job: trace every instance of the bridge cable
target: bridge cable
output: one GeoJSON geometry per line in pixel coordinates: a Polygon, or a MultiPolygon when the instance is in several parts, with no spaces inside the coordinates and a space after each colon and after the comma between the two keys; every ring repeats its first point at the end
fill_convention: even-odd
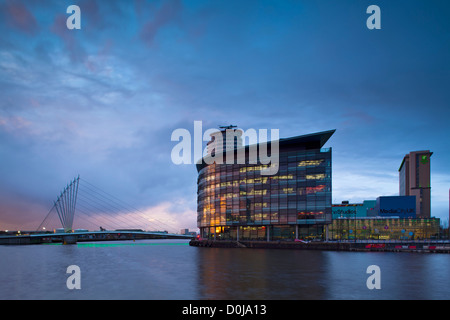
{"type": "MultiPolygon", "coordinates": [[[[114,196],[102,190],[89,182],[85,179],[84,178],[80,180],[82,180],[89,185],[96,189],[97,189],[107,195],[113,199],[117,200],[118,201],[114,201],[114,202],[123,207],[128,211],[131,213],[139,213],[147,222],[149,218],[145,213],[138,209],[128,204],[114,196]],[[123,206],[126,205],[130,207],[133,211],[123,206]],[[120,203],[116,202],[119,201],[123,203],[125,205],[121,205],[120,203]]],[[[155,225],[157,224],[164,225],[169,228],[173,230],[177,229],[173,226],[169,225],[157,219],[153,218],[151,218],[159,223],[154,223],[155,225]]],[[[92,190],[92,189],[93,188],[89,189],[92,190]]]]}
{"type": "MultiPolygon", "coordinates": [[[[108,203],[112,209],[116,209],[113,211],[123,212],[125,211],[129,213],[134,215],[136,218],[140,218],[144,220],[145,226],[146,226],[150,224],[148,220],[145,218],[138,216],[136,216],[136,212],[124,207],[124,206],[111,199],[88,187],[89,190],[97,194],[108,201],[108,203]],[[118,205],[112,205],[110,204],[111,202],[116,204],[118,205]]],[[[99,198],[100,197],[93,195],[95,194],[90,193],[89,195],[99,200],[100,201],[106,201],[99,198]]]]}
{"type": "Polygon", "coordinates": [[[130,225],[127,220],[125,220],[121,217],[119,215],[114,218],[109,214],[107,213],[111,211],[111,210],[107,208],[106,208],[97,202],[98,201],[88,199],[84,194],[80,193],[81,197],[78,205],[89,211],[94,211],[101,214],[95,218],[97,218],[101,217],[106,218],[108,220],[113,222],[113,224],[117,224],[119,220],[126,224],[129,227],[135,227],[131,225],[130,225]],[[94,209],[90,209],[89,206],[93,208],[94,209]],[[83,202],[87,202],[86,204],[83,202]]]}

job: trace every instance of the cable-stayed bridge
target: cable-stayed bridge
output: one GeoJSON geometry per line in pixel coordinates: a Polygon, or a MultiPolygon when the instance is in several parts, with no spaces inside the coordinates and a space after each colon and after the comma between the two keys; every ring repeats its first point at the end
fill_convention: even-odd
{"type": "Polygon", "coordinates": [[[45,243],[53,242],[74,243],[78,241],[130,240],[165,238],[191,239],[192,235],[181,235],[176,233],[176,228],[130,205],[97,187],[93,184],[77,176],[59,194],[52,207],[35,231],[20,234],[0,236],[0,244],[45,243]]]}

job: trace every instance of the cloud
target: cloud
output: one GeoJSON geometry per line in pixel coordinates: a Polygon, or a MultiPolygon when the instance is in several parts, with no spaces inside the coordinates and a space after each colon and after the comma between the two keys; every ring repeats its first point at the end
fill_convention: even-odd
{"type": "Polygon", "coordinates": [[[449,222],[450,214],[450,174],[441,172],[436,172],[432,169],[431,182],[431,197],[432,215],[440,218],[448,226],[449,222]]]}
{"type": "Polygon", "coordinates": [[[23,187],[18,189],[16,187],[17,185],[28,182],[18,175],[14,178],[16,179],[16,186],[15,185],[4,183],[0,186],[0,230],[25,230],[29,231],[36,230],[40,222],[44,219],[46,214],[51,206],[50,202],[47,203],[42,197],[31,192],[31,188],[27,188],[23,187]]]}
{"type": "Polygon", "coordinates": [[[197,230],[196,222],[196,218],[197,214],[196,210],[192,209],[187,202],[183,199],[179,199],[172,202],[163,202],[153,207],[146,208],[142,211],[148,216],[151,217],[158,217],[156,218],[149,218],[150,224],[158,228],[164,229],[169,228],[177,232],[185,228],[192,230],[197,230]],[[176,230],[174,230],[175,226],[176,230]]]}
{"type": "Polygon", "coordinates": [[[19,116],[13,116],[8,118],[4,118],[0,117],[0,127],[7,132],[15,134],[19,134],[21,132],[25,131],[30,127],[31,123],[31,122],[19,116]]]}
{"type": "Polygon", "coordinates": [[[67,17],[65,14],[59,14],[55,16],[54,22],[50,30],[55,34],[62,40],[64,44],[65,50],[68,54],[72,63],[80,63],[85,61],[87,54],[81,42],[77,40],[77,30],[72,30],[68,29],[66,25],[67,17]]]}
{"type": "MultiPolygon", "coordinates": [[[[115,202],[111,202],[118,210],[114,212],[108,207],[105,208],[99,201],[88,201],[86,194],[78,197],[76,210],[74,220],[74,224],[79,228],[85,228],[91,230],[101,227],[111,230],[120,229],[141,229],[149,231],[167,231],[170,233],[177,233],[182,229],[187,228],[192,230],[196,230],[196,211],[190,208],[183,199],[169,202],[164,201],[152,206],[147,206],[136,209],[129,207],[117,206],[115,202]]],[[[56,219],[49,217],[46,229],[58,227],[59,223],[56,219]]]]}
{"type": "MultiPolygon", "coordinates": [[[[1,4],[0,69],[0,151],[1,174],[0,187],[23,195],[23,203],[30,204],[37,199],[44,204],[52,201],[62,186],[78,174],[143,210],[150,209],[168,219],[190,217],[196,206],[196,166],[176,166],[170,160],[172,131],[178,128],[193,129],[193,120],[203,120],[204,130],[231,123],[243,128],[280,128],[280,137],[287,137],[336,128],[337,132],[326,145],[333,147],[333,199],[357,201],[398,192],[397,170],[403,155],[413,150],[428,149],[433,151],[433,175],[445,173],[450,157],[444,138],[450,135],[447,124],[449,93],[446,86],[450,77],[448,63],[449,48],[444,39],[449,20],[439,12],[446,12],[418,1],[429,12],[419,24],[411,23],[411,12],[390,1],[383,6],[393,14],[384,16],[385,29],[390,26],[389,32],[369,33],[364,24],[365,11],[359,12],[358,6],[325,2],[318,5],[307,2],[225,1],[221,2],[197,1],[80,1],[82,16],[82,30],[67,30],[65,7],[52,2],[24,5],[16,0],[1,4]],[[176,201],[183,201],[187,207],[171,205],[176,201]],[[403,19],[393,21],[399,14],[403,19]],[[432,16],[434,23],[426,23],[432,16]]],[[[13,208],[16,197],[4,197],[1,207],[13,208]]],[[[44,215],[48,209],[44,205],[41,210],[44,215]]]]}
{"type": "Polygon", "coordinates": [[[36,19],[32,12],[28,10],[24,4],[19,1],[7,0],[2,7],[3,16],[10,26],[21,32],[30,36],[36,35],[39,31],[39,27],[36,19]]]}
{"type": "Polygon", "coordinates": [[[140,36],[143,41],[149,45],[152,45],[157,34],[160,30],[162,28],[175,20],[180,13],[182,9],[182,4],[181,0],[169,0],[167,1],[163,1],[159,8],[157,10],[152,19],[146,22],[141,29],[140,36]]]}

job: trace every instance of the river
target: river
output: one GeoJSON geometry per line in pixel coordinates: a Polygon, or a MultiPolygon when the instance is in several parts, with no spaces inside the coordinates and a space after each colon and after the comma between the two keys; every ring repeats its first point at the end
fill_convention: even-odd
{"type": "Polygon", "coordinates": [[[190,247],[186,240],[146,240],[144,241],[79,243],[78,245],[40,245],[0,246],[0,299],[114,299],[191,300],[214,299],[226,300],[247,299],[255,300],[354,299],[450,299],[450,254],[429,253],[347,252],[320,251],[207,248],[190,247]],[[378,265],[380,289],[369,289],[366,283],[371,274],[366,271],[370,265],[378,265]],[[79,267],[78,278],[80,289],[68,289],[67,280],[73,274],[66,271],[71,264],[79,267]]]}

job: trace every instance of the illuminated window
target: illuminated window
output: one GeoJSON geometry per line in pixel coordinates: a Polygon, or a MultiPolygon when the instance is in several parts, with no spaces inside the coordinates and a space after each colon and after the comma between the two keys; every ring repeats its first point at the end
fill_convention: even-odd
{"type": "Polygon", "coordinates": [[[282,189],[283,193],[288,194],[293,193],[295,192],[294,188],[284,188],[282,189]]]}
{"type": "Polygon", "coordinates": [[[309,180],[321,180],[325,178],[327,176],[324,174],[308,174],[310,175],[306,175],[306,179],[309,180]]]}
{"type": "Polygon", "coordinates": [[[271,179],[274,180],[290,180],[294,179],[294,176],[291,174],[287,174],[289,175],[272,176],[271,179]]]}
{"type": "Polygon", "coordinates": [[[317,166],[324,162],[324,159],[320,159],[316,160],[305,160],[298,163],[298,167],[313,166],[317,166]]]}
{"type": "Polygon", "coordinates": [[[324,191],[325,187],[325,185],[318,185],[320,186],[312,187],[307,187],[306,190],[306,194],[311,194],[319,192],[324,191]]]}

